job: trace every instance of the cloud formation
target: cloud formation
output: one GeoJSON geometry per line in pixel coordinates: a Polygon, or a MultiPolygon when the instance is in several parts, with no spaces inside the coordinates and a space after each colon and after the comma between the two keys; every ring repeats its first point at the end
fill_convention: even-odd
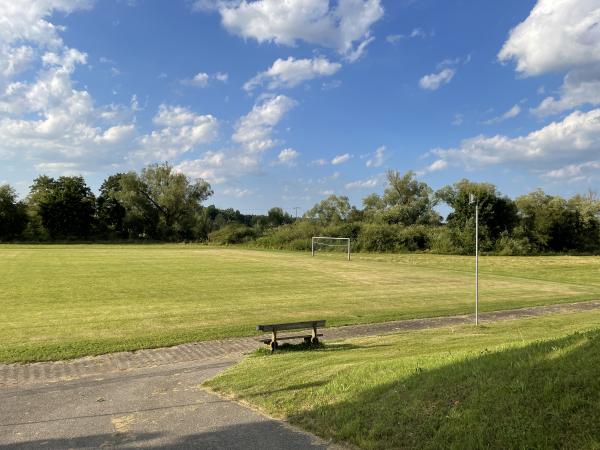
{"type": "Polygon", "coordinates": [[[332,49],[354,61],[363,54],[366,46],[372,39],[371,28],[383,15],[384,11],[379,0],[340,0],[336,3],[319,0],[300,0],[290,1],[272,0],[208,2],[204,0],[195,4],[195,8],[200,10],[215,9],[220,13],[223,26],[230,32],[246,39],[251,38],[256,40],[260,43],[271,42],[281,45],[294,46],[300,41],[332,49]]]}
{"type": "Polygon", "coordinates": [[[291,56],[286,59],[277,59],[269,69],[260,73],[244,84],[245,91],[251,91],[257,87],[266,83],[268,89],[272,90],[282,88],[291,88],[297,86],[302,83],[316,78],[330,76],[334,74],[341,68],[341,64],[332,62],[323,57],[318,57],[311,59],[296,59],[291,56]]]}
{"type": "Polygon", "coordinates": [[[545,98],[533,112],[541,116],[559,113],[585,104],[600,105],[600,6],[596,0],[539,0],[528,17],[510,32],[509,37],[498,54],[499,60],[503,62],[516,61],[516,71],[525,76],[536,76],[553,72],[567,72],[558,98],[551,96],[545,98]]]}

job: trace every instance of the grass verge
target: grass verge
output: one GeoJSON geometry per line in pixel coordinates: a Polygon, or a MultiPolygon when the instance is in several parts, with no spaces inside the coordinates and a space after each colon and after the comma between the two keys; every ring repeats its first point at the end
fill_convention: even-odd
{"type": "Polygon", "coordinates": [[[242,400],[322,436],[368,449],[417,448],[431,449],[446,448],[464,449],[487,448],[600,448],[600,328],[600,312],[593,311],[500,322],[480,327],[466,326],[403,333],[381,337],[349,340],[341,343],[331,343],[319,350],[254,356],[206,383],[210,389],[242,400]]]}

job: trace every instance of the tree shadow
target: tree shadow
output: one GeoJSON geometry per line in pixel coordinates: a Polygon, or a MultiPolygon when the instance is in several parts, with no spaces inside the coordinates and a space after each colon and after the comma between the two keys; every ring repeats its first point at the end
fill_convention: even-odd
{"type": "Polygon", "coordinates": [[[197,433],[174,437],[172,433],[119,433],[93,434],[74,438],[36,439],[17,443],[0,445],[0,450],[30,450],[43,448],[61,450],[74,449],[129,449],[136,448],[178,450],[188,449],[235,450],[279,450],[283,449],[300,450],[306,450],[310,449],[321,450],[327,449],[328,445],[322,442],[315,442],[313,436],[295,430],[279,421],[265,420],[266,421],[253,422],[213,428],[197,433]]]}
{"type": "Polygon", "coordinates": [[[416,366],[413,375],[370,389],[366,389],[352,399],[299,412],[290,416],[289,420],[319,434],[362,447],[378,449],[405,448],[507,449],[512,448],[600,448],[600,329],[497,352],[483,351],[478,355],[441,367],[430,369],[416,366]]]}

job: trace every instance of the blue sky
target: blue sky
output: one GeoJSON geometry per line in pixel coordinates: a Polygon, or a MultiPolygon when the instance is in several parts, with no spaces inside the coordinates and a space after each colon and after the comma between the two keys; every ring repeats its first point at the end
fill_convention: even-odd
{"type": "Polygon", "coordinates": [[[275,205],[304,210],[329,194],[348,195],[357,206],[368,193],[383,191],[386,169],[413,170],[434,188],[466,178],[495,183],[502,192],[514,197],[539,188],[564,196],[597,188],[600,165],[600,59],[600,7],[595,0],[506,0],[501,2],[412,0],[290,0],[224,1],[24,0],[17,5],[1,0],[0,21],[11,25],[0,30],[0,183],[10,183],[23,196],[36,175],[82,174],[95,190],[105,177],[118,171],[137,170],[152,162],[167,161],[191,177],[203,177],[213,184],[215,205],[260,213],[275,205]]]}

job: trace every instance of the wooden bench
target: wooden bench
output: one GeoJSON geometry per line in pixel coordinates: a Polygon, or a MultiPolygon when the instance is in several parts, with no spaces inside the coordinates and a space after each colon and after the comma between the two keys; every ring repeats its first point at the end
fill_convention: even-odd
{"type": "Polygon", "coordinates": [[[324,335],[318,333],[318,328],[324,328],[326,321],[324,320],[320,320],[316,321],[311,321],[288,323],[275,324],[257,325],[257,330],[265,332],[271,332],[271,338],[267,339],[261,339],[262,342],[269,345],[273,353],[278,347],[278,340],[303,339],[307,343],[311,343],[315,345],[319,343],[319,337],[324,335]],[[277,336],[279,331],[299,330],[300,329],[311,329],[312,333],[309,335],[281,336],[277,336]]]}

